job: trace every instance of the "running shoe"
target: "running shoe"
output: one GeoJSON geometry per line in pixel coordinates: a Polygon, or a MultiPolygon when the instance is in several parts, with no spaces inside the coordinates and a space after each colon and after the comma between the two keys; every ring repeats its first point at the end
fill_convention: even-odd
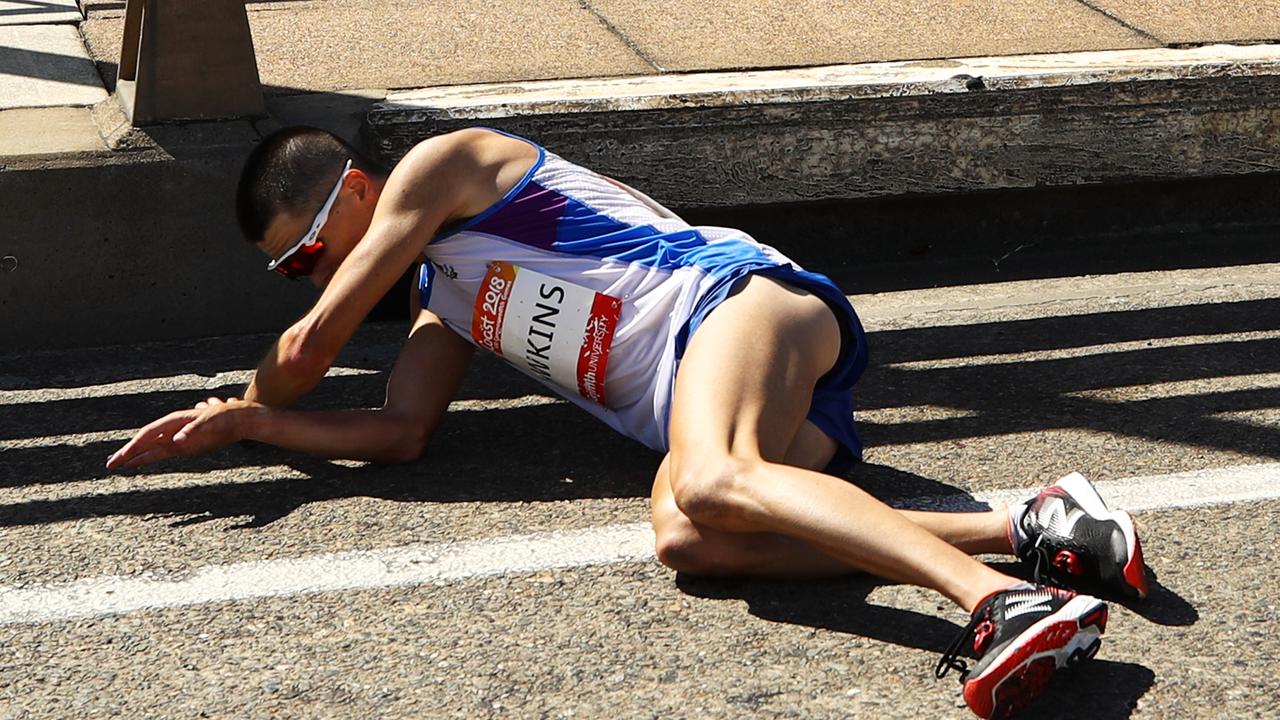
{"type": "Polygon", "coordinates": [[[1010,533],[1016,555],[1030,568],[1037,583],[1048,584],[1115,599],[1145,598],[1149,592],[1142,552],[1131,515],[1123,511],[1111,511],[1089,481],[1078,473],[1071,473],[1027,502],[1010,508],[1010,533]]]}
{"type": "Polygon", "coordinates": [[[936,677],[942,678],[951,670],[959,670],[965,700],[973,712],[983,718],[1008,718],[1020,711],[1038,697],[1056,670],[1093,657],[1099,649],[1108,614],[1107,604],[1096,598],[1057,588],[1020,583],[986,597],[974,610],[971,620],[946,650],[935,670],[936,677]],[[972,669],[958,656],[971,653],[977,662],[972,669]]]}

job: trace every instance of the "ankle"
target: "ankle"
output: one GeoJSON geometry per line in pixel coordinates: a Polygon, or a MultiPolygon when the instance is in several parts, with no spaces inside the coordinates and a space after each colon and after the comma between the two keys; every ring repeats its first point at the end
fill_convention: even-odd
{"type": "Polygon", "coordinates": [[[1025,581],[1003,574],[987,567],[988,571],[965,587],[958,597],[953,598],[965,611],[972,614],[977,607],[991,595],[1008,589],[1025,581]]]}
{"type": "Polygon", "coordinates": [[[1022,521],[1029,508],[1029,504],[1025,502],[1009,504],[1003,511],[998,511],[1003,517],[1006,538],[1009,546],[1010,553],[1016,555],[1019,548],[1027,539],[1022,528],[1022,521]]]}

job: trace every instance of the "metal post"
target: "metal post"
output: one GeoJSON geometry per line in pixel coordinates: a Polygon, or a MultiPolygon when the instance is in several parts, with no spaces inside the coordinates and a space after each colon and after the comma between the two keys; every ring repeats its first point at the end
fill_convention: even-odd
{"type": "Polygon", "coordinates": [[[127,0],[124,33],[116,93],[134,126],[174,120],[226,118],[259,115],[265,112],[253,45],[243,0],[127,0]]]}

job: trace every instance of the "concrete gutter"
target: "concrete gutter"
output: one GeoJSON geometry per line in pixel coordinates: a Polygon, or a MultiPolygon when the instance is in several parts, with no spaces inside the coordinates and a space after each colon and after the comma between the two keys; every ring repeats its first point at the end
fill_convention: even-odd
{"type": "Polygon", "coordinates": [[[534,138],[565,156],[642,187],[665,202],[682,207],[709,207],[1213,176],[1280,171],[1280,45],[1219,46],[860,64],[796,69],[441,87],[391,93],[371,109],[365,128],[366,141],[388,160],[395,160],[424,137],[471,125],[489,125],[534,138]]]}

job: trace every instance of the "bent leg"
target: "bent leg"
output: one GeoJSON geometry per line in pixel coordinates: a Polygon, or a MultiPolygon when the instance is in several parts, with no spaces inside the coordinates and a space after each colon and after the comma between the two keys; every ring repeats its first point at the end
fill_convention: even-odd
{"type": "Polygon", "coordinates": [[[663,461],[656,474],[651,497],[652,521],[657,539],[657,556],[663,564],[678,571],[699,575],[739,575],[775,578],[819,578],[846,574],[854,570],[850,565],[802,541],[775,533],[764,532],[744,533],[726,532],[692,522],[678,507],[672,492],[669,475],[670,459],[669,455],[663,461]]]}
{"type": "Polygon", "coordinates": [[[761,547],[770,547],[767,535],[780,535],[813,548],[837,562],[828,565],[816,554],[806,555],[809,571],[837,572],[844,568],[868,571],[895,580],[937,589],[968,610],[988,594],[1016,582],[978,562],[863,491],[839,479],[783,463],[788,449],[802,425],[815,382],[835,361],[841,335],[831,310],[819,299],[762,277],[753,277],[706,319],[690,343],[678,374],[672,407],[671,450],[665,466],[674,504],[695,528],[729,533],[765,534],[761,547]]]}

